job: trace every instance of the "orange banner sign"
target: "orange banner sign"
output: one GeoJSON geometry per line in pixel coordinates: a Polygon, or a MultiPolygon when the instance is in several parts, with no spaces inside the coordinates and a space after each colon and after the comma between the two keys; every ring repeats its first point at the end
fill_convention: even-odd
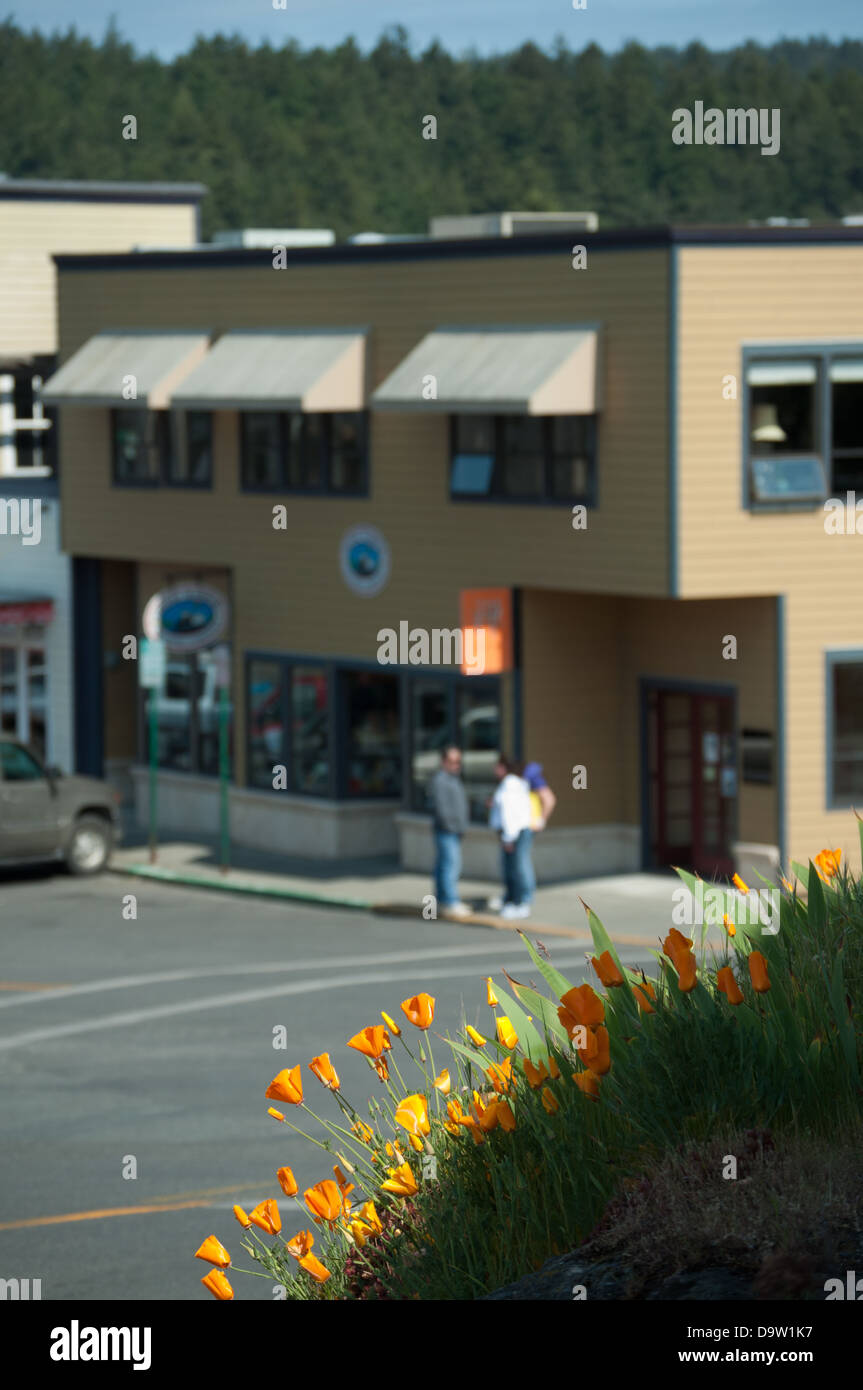
{"type": "Polygon", "coordinates": [[[485,662],[469,666],[463,662],[461,666],[461,674],[498,674],[512,669],[513,653],[512,590],[505,588],[463,590],[460,594],[460,623],[463,634],[469,628],[483,632],[485,662]]]}

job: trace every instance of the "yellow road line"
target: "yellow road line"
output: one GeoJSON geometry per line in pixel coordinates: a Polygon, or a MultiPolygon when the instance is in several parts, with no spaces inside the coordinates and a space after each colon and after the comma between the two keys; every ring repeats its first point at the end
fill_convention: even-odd
{"type": "Polygon", "coordinates": [[[100,1220],[114,1217],[175,1211],[211,1206],[213,1196],[229,1194],[236,1196],[246,1193],[253,1189],[264,1189],[272,1186],[272,1179],[260,1183],[234,1184],[228,1187],[207,1189],[195,1194],[181,1194],[172,1198],[158,1199],[150,1204],[59,1214],[0,1223],[0,1231],[4,1231],[70,1223],[91,1220],[100,1220]]]}
{"type": "Polygon", "coordinates": [[[25,982],[12,982],[0,981],[0,990],[19,991],[33,991],[63,989],[69,986],[65,984],[25,982]]]}

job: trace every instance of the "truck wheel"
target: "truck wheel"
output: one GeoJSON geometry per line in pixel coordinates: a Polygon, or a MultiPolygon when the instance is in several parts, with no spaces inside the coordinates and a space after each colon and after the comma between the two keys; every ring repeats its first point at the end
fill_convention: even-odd
{"type": "Polygon", "coordinates": [[[75,821],[65,857],[66,865],[70,873],[78,876],[97,874],[104,869],[111,851],[113,838],[112,831],[109,823],[101,817],[92,815],[83,815],[75,821]]]}

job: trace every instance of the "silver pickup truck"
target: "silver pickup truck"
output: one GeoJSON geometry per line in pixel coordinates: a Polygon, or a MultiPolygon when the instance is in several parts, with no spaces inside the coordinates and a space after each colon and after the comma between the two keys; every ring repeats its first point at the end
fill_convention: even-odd
{"type": "Polygon", "coordinates": [[[13,738],[0,734],[0,866],[20,865],[57,859],[64,862],[74,875],[98,874],[104,868],[119,834],[119,814],[114,792],[106,782],[77,775],[65,775],[55,768],[45,767],[30,750],[13,738]]]}

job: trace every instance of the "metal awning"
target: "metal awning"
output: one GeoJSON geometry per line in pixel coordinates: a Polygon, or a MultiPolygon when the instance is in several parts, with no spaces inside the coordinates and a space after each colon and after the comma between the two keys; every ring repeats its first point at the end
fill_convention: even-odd
{"type": "Polygon", "coordinates": [[[427,335],[373,393],[372,405],[377,410],[432,411],[451,413],[504,413],[538,415],[594,414],[598,409],[598,328],[594,325],[557,325],[537,327],[520,325],[483,327],[441,327],[427,335]]]}
{"type": "Polygon", "coordinates": [[[6,599],[0,598],[0,627],[17,627],[31,625],[46,625],[52,621],[54,609],[53,599],[47,598],[36,598],[30,599],[12,598],[6,599]]]}
{"type": "Polygon", "coordinates": [[[365,329],[345,329],[232,331],[225,333],[172,397],[174,406],[185,409],[269,410],[278,409],[308,412],[364,410],[365,406],[365,329]]]}
{"type": "Polygon", "coordinates": [[[167,408],[176,387],[206,354],[210,338],[206,333],[135,331],[97,334],[69,358],[48,381],[42,389],[42,398],[46,403],[62,405],[101,406],[167,408]],[[129,394],[134,380],[134,395],[129,394]]]}

